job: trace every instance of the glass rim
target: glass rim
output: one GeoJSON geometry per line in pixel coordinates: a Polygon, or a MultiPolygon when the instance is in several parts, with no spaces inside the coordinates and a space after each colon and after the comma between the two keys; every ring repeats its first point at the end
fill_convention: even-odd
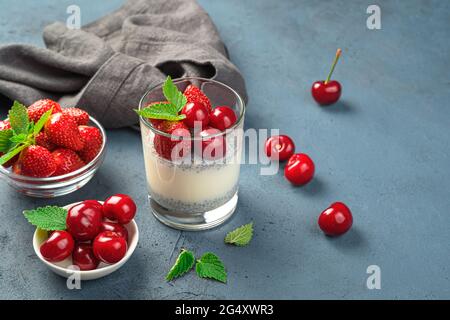
{"type": "MultiPolygon", "coordinates": [[[[237,91],[225,84],[216,80],[206,78],[198,77],[183,77],[173,79],[173,83],[178,83],[183,81],[194,80],[201,80],[199,81],[214,83],[227,89],[231,91],[237,98],[238,102],[242,107],[242,109],[235,123],[229,128],[225,130],[218,133],[206,136],[197,137],[195,136],[189,138],[182,136],[180,136],[169,134],[154,127],[148,119],[141,116],[139,116],[141,122],[145,125],[156,134],[169,138],[174,139],[181,139],[191,141],[210,139],[216,137],[223,136],[237,128],[243,121],[246,109],[246,106],[244,101],[237,91]]],[[[144,99],[153,91],[159,87],[163,88],[162,87],[165,81],[153,86],[147,90],[140,100],[139,105],[139,110],[141,110],[145,107],[144,104],[144,99]]]]}
{"type": "Polygon", "coordinates": [[[67,173],[63,175],[47,177],[42,178],[38,177],[31,177],[17,174],[13,172],[8,170],[2,166],[0,166],[0,175],[3,175],[15,181],[20,181],[24,183],[28,182],[57,183],[66,183],[71,181],[66,179],[76,178],[80,174],[90,171],[96,164],[105,151],[106,143],[107,138],[105,130],[98,120],[90,116],[89,117],[90,121],[94,123],[101,132],[103,139],[102,145],[98,153],[95,158],[88,163],[82,167],[72,172],[67,173]],[[65,179],[67,181],[61,181],[65,179]]]}

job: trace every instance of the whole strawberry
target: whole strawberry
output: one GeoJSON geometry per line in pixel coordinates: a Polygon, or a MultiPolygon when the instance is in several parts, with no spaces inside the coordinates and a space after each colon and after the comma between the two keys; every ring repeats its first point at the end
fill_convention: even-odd
{"type": "Polygon", "coordinates": [[[50,151],[52,151],[56,149],[57,147],[56,145],[52,143],[48,137],[45,132],[40,132],[36,137],[35,139],[36,145],[42,146],[50,151]]]}
{"type": "Polygon", "coordinates": [[[54,144],[58,146],[70,149],[75,151],[79,151],[83,148],[84,144],[80,135],[76,121],[73,117],[69,115],[65,115],[61,113],[54,113],[45,125],[45,133],[50,141],[54,144]]]}
{"type": "Polygon", "coordinates": [[[60,112],[61,112],[61,106],[56,102],[50,99],[42,99],[35,102],[27,108],[28,116],[30,120],[36,123],[41,117],[44,113],[51,109],[53,114],[60,112]]]}
{"type": "Polygon", "coordinates": [[[90,162],[96,157],[100,150],[103,143],[103,138],[101,132],[98,128],[87,126],[79,126],[78,129],[81,138],[84,144],[84,146],[78,153],[83,161],[86,163],[90,162]]]}
{"type": "Polygon", "coordinates": [[[167,137],[159,134],[155,134],[154,141],[154,147],[157,153],[164,158],[170,160],[179,160],[185,157],[190,154],[191,148],[191,141],[189,140],[191,136],[189,129],[182,121],[169,121],[165,120],[161,122],[155,127],[159,130],[172,135],[174,137],[167,137]],[[173,148],[177,148],[175,152],[173,148]]]}
{"type": "Polygon", "coordinates": [[[190,84],[185,90],[183,93],[187,99],[187,102],[198,102],[204,105],[207,109],[211,111],[212,109],[210,100],[208,98],[199,88],[192,84],[190,84]]]}
{"type": "Polygon", "coordinates": [[[72,116],[76,121],[78,126],[79,125],[87,125],[89,122],[89,114],[85,111],[81,109],[72,107],[74,108],[64,108],[62,111],[63,114],[72,116]]]}
{"type": "Polygon", "coordinates": [[[23,150],[20,155],[19,159],[14,166],[13,169],[14,173],[19,173],[26,176],[37,177],[47,177],[52,176],[56,169],[56,164],[54,159],[51,153],[46,149],[40,146],[32,145],[23,150]]]}
{"type": "Polygon", "coordinates": [[[85,165],[85,164],[82,160],[77,153],[69,149],[59,148],[52,152],[52,154],[56,165],[56,169],[52,176],[58,176],[66,174],[74,171],[79,169],[85,165]]]}

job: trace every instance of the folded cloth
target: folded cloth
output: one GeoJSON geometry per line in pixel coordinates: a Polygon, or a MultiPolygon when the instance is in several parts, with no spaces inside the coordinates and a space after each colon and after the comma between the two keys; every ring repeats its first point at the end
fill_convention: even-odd
{"type": "Polygon", "coordinates": [[[131,126],[138,122],[138,118],[133,111],[138,105],[140,99],[149,88],[163,81],[169,73],[173,78],[196,76],[214,79],[229,85],[247,99],[244,80],[239,71],[229,60],[226,47],[221,40],[217,30],[207,13],[193,0],[129,0],[118,10],[78,30],[68,29],[63,23],[53,23],[44,29],[44,41],[47,49],[26,45],[8,45],[0,47],[0,94],[28,105],[41,98],[50,98],[56,100],[64,107],[77,106],[86,110],[108,128],[131,126]]]}

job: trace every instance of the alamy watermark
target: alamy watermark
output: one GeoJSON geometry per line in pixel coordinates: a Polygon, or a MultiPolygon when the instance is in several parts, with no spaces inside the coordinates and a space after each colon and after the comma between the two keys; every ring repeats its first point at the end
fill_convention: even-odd
{"type": "Polygon", "coordinates": [[[67,7],[66,12],[69,15],[66,20],[66,24],[67,28],[72,29],[80,29],[81,27],[81,10],[79,6],[75,5],[71,5],[67,7]]]}
{"type": "Polygon", "coordinates": [[[371,15],[367,18],[366,23],[366,25],[369,30],[380,30],[381,28],[381,10],[379,6],[374,4],[367,7],[366,13],[371,15]]]}

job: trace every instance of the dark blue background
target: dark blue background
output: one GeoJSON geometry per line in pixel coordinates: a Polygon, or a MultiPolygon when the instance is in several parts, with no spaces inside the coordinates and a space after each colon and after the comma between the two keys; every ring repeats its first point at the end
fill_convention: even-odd
{"type": "MultiPolygon", "coordinates": [[[[247,128],[278,128],[295,139],[299,151],[308,153],[316,161],[317,173],[314,182],[302,188],[291,187],[281,173],[275,176],[259,176],[259,166],[242,166],[239,208],[231,221],[218,229],[199,233],[178,232],[159,224],[149,212],[140,138],[139,134],[130,130],[109,131],[108,156],[103,166],[90,184],[74,194],[51,201],[31,199],[18,194],[4,183],[0,184],[0,298],[77,298],[171,298],[175,299],[216,298],[450,298],[450,213],[450,169],[450,110],[449,106],[450,24],[450,1],[376,1],[382,11],[382,29],[373,31],[366,29],[366,8],[374,1],[346,1],[200,0],[215,21],[236,65],[241,69],[247,82],[250,99],[246,121],[247,128]],[[66,290],[65,280],[51,273],[35,256],[31,244],[33,229],[22,216],[21,210],[47,204],[65,204],[88,198],[103,198],[117,192],[132,194],[140,208],[137,218],[141,233],[139,246],[131,260],[121,269],[107,278],[82,284],[82,291],[66,290]],[[198,279],[193,273],[171,283],[164,282],[164,276],[182,245],[199,253],[215,251],[226,264],[229,275],[228,285],[198,279]],[[353,211],[355,222],[351,232],[337,239],[325,238],[316,225],[317,215],[333,201],[345,201],[353,211]],[[334,75],[343,85],[343,95],[339,104],[326,108],[317,107],[309,93],[312,81],[325,78],[337,46],[343,48],[343,55],[334,75]],[[255,237],[249,247],[239,248],[223,245],[223,238],[226,232],[251,220],[255,221],[255,237]],[[381,267],[382,290],[368,290],[366,268],[374,264],[381,267]]],[[[42,46],[41,34],[44,26],[56,20],[65,21],[67,6],[74,3],[81,7],[83,25],[120,6],[121,0],[31,1],[2,0],[0,7],[0,43],[28,43],[42,46]]]]}

